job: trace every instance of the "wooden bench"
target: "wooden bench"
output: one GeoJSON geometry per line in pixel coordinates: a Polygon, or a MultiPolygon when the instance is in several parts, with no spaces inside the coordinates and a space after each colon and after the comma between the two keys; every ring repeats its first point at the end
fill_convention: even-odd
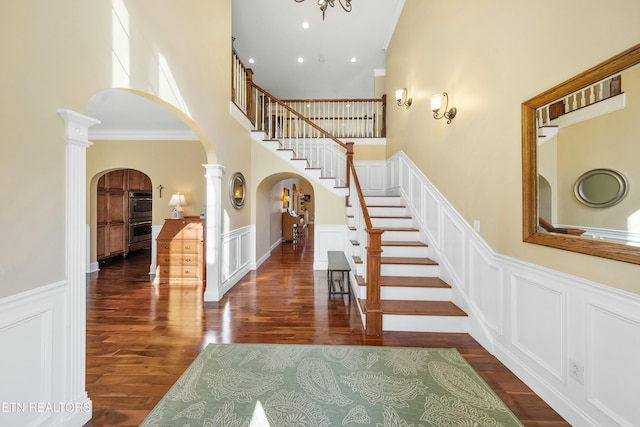
{"type": "Polygon", "coordinates": [[[327,278],[328,282],[329,300],[334,295],[348,295],[349,302],[351,297],[350,286],[350,274],[351,268],[343,251],[327,251],[328,261],[327,278]],[[344,278],[346,272],[346,284],[344,278]],[[336,278],[337,273],[341,274],[336,278]]]}

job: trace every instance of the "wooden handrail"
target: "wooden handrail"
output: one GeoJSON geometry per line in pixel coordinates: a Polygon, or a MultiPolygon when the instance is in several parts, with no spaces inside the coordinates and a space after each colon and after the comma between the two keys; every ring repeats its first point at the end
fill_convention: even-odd
{"type": "Polygon", "coordinates": [[[346,150],[347,149],[347,145],[331,134],[327,132],[322,128],[314,123],[309,119],[300,113],[290,107],[280,100],[258,85],[252,82],[252,87],[262,93],[266,95],[276,103],[280,106],[288,111],[310,126],[317,130],[323,137],[330,139],[340,146],[346,150]]]}
{"type": "Polygon", "coordinates": [[[362,209],[366,227],[368,231],[374,228],[373,227],[370,216],[366,207],[366,203],[364,197],[359,181],[353,161],[347,163],[348,169],[353,176],[353,180],[356,190],[359,202],[362,209]]]}

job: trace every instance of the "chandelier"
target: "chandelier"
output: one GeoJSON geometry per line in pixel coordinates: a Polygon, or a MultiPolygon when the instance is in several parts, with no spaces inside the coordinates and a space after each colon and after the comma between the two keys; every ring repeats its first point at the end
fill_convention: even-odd
{"type": "MultiPolygon", "coordinates": [[[[325,16],[325,12],[328,6],[334,7],[335,0],[316,0],[322,12],[323,20],[325,16]]],[[[343,9],[347,12],[351,12],[352,8],[351,3],[352,0],[337,0],[343,9]]],[[[306,0],[293,0],[299,3],[306,0]]]]}

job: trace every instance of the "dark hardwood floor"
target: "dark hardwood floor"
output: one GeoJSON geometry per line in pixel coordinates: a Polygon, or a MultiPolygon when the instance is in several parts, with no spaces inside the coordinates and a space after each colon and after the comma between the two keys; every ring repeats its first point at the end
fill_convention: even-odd
{"type": "Polygon", "coordinates": [[[185,286],[153,285],[149,276],[150,250],[133,253],[124,259],[116,258],[100,264],[100,271],[88,279],[87,302],[87,391],[93,403],[93,418],[86,426],[137,426],[208,343],[296,343],[457,348],[461,353],[525,425],[553,427],[569,425],[505,367],[467,334],[451,334],[388,332],[379,337],[366,337],[355,303],[336,296],[331,301],[327,297],[326,271],[313,271],[313,246],[311,229],[306,244],[282,243],[258,270],[250,273],[231,289],[220,302],[203,302],[201,287],[191,285],[185,286]]]}

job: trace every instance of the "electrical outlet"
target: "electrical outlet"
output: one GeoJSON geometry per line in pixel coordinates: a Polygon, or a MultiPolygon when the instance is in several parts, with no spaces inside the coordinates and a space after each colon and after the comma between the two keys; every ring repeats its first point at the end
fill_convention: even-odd
{"type": "Polygon", "coordinates": [[[584,366],[580,363],[574,360],[570,359],[569,362],[569,376],[580,384],[584,384],[584,366]]]}

